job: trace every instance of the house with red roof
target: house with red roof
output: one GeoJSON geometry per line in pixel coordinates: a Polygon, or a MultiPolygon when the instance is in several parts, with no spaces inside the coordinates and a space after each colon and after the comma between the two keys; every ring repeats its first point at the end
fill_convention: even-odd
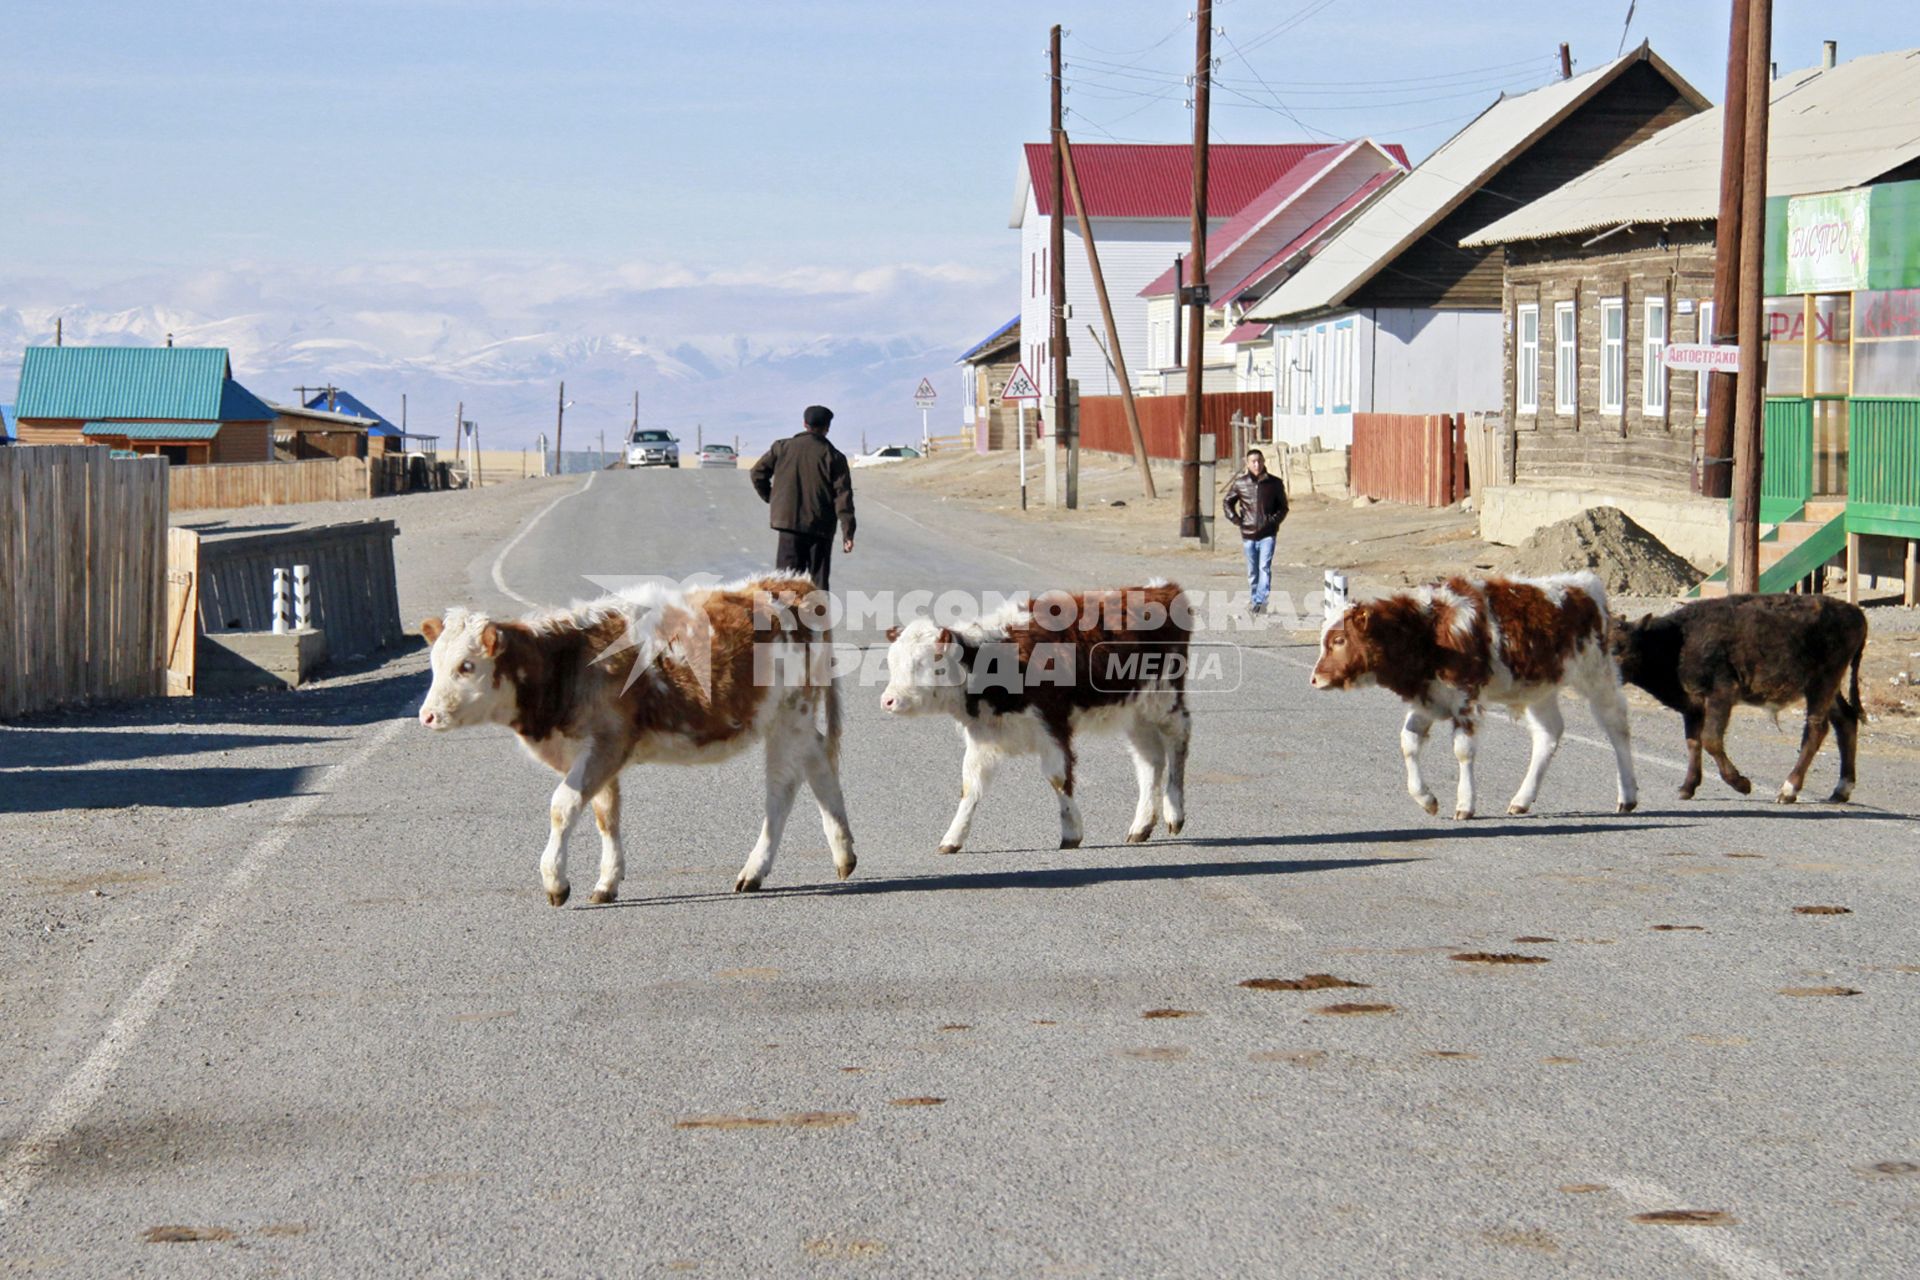
{"type": "MultiPolygon", "coordinates": [[[[1266,324],[1245,322],[1246,312],[1302,265],[1353,214],[1408,169],[1401,155],[1368,139],[1327,146],[1303,159],[1247,204],[1216,233],[1209,234],[1206,277],[1211,295],[1204,326],[1203,379],[1206,391],[1271,391],[1274,385],[1271,342],[1265,339],[1266,324]]],[[[1148,362],[1135,379],[1153,393],[1182,393],[1186,383],[1187,312],[1178,299],[1179,287],[1192,276],[1189,254],[1182,254],[1139,293],[1148,303],[1148,362]]]]}
{"type": "MultiPolygon", "coordinates": [[[[1130,376],[1150,368],[1148,305],[1140,291],[1172,266],[1189,245],[1192,195],[1191,149],[1188,145],[1074,144],[1073,153],[1130,376]]],[[[1043,389],[1052,387],[1051,273],[1049,227],[1052,212],[1052,148],[1045,142],[1024,145],[1010,224],[1020,233],[1021,361],[1043,389]]],[[[1243,210],[1283,184],[1288,174],[1309,161],[1308,175],[1317,172],[1345,144],[1283,143],[1279,144],[1223,144],[1210,147],[1207,215],[1210,236],[1223,232],[1243,210]]],[[[1106,339],[1070,192],[1066,196],[1066,304],[1069,309],[1068,376],[1079,380],[1082,395],[1116,394],[1119,388],[1100,344],[1106,339]]],[[[1398,147],[1385,151],[1404,164],[1398,147]]]]}

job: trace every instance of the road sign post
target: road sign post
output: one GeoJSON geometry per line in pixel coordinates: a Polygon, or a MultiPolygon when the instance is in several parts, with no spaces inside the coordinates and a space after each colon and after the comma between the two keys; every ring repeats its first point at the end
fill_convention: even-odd
{"type": "Polygon", "coordinates": [[[923,424],[923,454],[930,454],[930,431],[928,415],[937,398],[937,392],[928,378],[922,377],[915,391],[914,398],[916,405],[922,412],[923,424]]]}
{"type": "Polygon", "coordinates": [[[1017,365],[1000,392],[999,399],[1015,406],[1021,505],[1022,510],[1027,509],[1027,479],[1025,438],[1027,425],[1025,404],[1029,401],[1038,402],[1041,398],[1040,389],[1022,363],[1017,365]]]}

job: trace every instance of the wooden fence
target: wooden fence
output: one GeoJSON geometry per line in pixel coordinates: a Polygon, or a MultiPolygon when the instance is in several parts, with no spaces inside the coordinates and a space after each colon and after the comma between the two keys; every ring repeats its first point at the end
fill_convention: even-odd
{"type": "Polygon", "coordinates": [[[90,446],[0,447],[0,719],[80,700],[146,697],[160,692],[166,582],[165,565],[169,467],[159,459],[114,459],[106,449],[90,446]]]}
{"type": "Polygon", "coordinates": [[[170,504],[174,511],[361,499],[371,496],[368,459],[349,457],[290,462],[237,463],[175,467],[171,483],[170,504]]]}
{"type": "Polygon", "coordinates": [[[1467,454],[1462,432],[1463,415],[1423,415],[1355,414],[1350,466],[1352,491],[1355,495],[1439,508],[1456,502],[1468,495],[1467,454]]]}
{"type": "Polygon", "coordinates": [[[198,611],[202,632],[271,630],[273,570],[306,563],[311,571],[314,627],[326,635],[329,658],[354,658],[397,643],[405,636],[399,612],[392,543],[397,530],[390,520],[367,520],[277,532],[203,536],[198,546],[198,611]]]}
{"type": "MultiPolygon", "coordinates": [[[[1237,413],[1247,418],[1272,412],[1272,392],[1221,392],[1202,396],[1202,431],[1215,437],[1219,458],[1228,459],[1235,453],[1234,418],[1237,413]]],[[[1133,456],[1133,447],[1121,396],[1082,397],[1080,401],[1080,428],[1082,448],[1133,456]]],[[[1186,412],[1183,396],[1137,396],[1135,400],[1149,457],[1179,460],[1186,412]]]]}

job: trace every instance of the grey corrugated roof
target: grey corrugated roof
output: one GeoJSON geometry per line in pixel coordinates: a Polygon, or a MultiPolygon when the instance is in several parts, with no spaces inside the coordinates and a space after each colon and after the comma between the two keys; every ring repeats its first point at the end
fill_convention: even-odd
{"type": "MultiPolygon", "coordinates": [[[[1860,57],[1828,69],[1813,68],[1787,74],[1774,82],[1770,97],[1768,195],[1796,195],[1860,186],[1920,156],[1920,48],[1860,57]]],[[[1635,223],[1714,221],[1717,216],[1723,110],[1716,108],[1669,127],[1642,144],[1488,226],[1462,242],[1470,247],[1577,234],[1635,223]]]]}
{"type": "Polygon", "coordinates": [[[1356,215],[1313,260],[1249,313],[1249,320],[1276,320],[1338,307],[1385,266],[1471,196],[1494,174],[1635,63],[1647,59],[1684,94],[1703,105],[1706,101],[1645,45],[1590,72],[1495,103],[1356,215]]]}

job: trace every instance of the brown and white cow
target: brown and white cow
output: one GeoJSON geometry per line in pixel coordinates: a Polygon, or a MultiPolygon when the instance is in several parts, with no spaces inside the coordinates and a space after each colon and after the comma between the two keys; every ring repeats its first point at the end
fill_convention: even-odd
{"type": "Polygon", "coordinates": [[[958,720],[965,742],[960,805],[939,847],[942,853],[955,853],[964,845],[978,806],[1000,764],[1008,756],[1037,753],[1059,800],[1061,849],[1079,846],[1085,832],[1074,792],[1076,734],[1094,729],[1124,732],[1135,760],[1139,799],[1126,840],[1135,843],[1147,840],[1159,819],[1176,835],[1185,823],[1184,780],[1191,728],[1185,690],[1192,621],[1188,602],[1178,585],[1157,581],[1141,587],[1079,593],[1053,592],[1011,605],[971,624],[947,629],[923,618],[889,631],[889,679],[881,706],[896,715],[944,712],[958,720]]]}
{"type": "Polygon", "coordinates": [[[528,752],[563,776],[550,801],[550,835],[540,864],[549,903],[563,906],[571,891],[564,864],[564,842],[583,805],[591,802],[603,845],[595,903],[613,902],[625,867],[619,832],[619,773],[631,763],[699,764],[725,760],[759,741],[765,744],[766,792],[764,826],[733,886],[736,892],[757,890],[769,874],[798,785],[804,779],[815,796],[838,875],[845,879],[857,865],[838,773],[841,708],[828,657],[829,631],[807,628],[804,602],[814,587],[806,578],[779,574],[731,586],[678,591],[650,586],[516,622],[499,622],[459,608],[421,625],[431,649],[432,684],[419,712],[421,723],[436,731],[489,723],[511,726],[528,752]],[[816,713],[824,713],[825,734],[816,726],[816,713]]]}
{"type": "Polygon", "coordinates": [[[1743,595],[1692,602],[1659,617],[1644,614],[1636,623],[1615,619],[1612,646],[1623,678],[1682,714],[1689,761],[1679,796],[1691,800],[1702,778],[1702,747],[1713,758],[1725,783],[1745,795],[1753,786],[1728,757],[1723,740],[1734,705],[1760,705],[1775,714],[1797,701],[1806,705],[1801,754],[1776,796],[1780,803],[1796,802],[1830,724],[1838,744],[1840,776],[1829,802],[1848,802],[1855,784],[1858,730],[1864,716],[1858,677],[1868,637],[1867,615],[1855,605],[1818,595],[1743,595]],[[1850,695],[1842,691],[1851,672],[1850,695]]]}
{"type": "Polygon", "coordinates": [[[1411,706],[1400,734],[1409,794],[1431,814],[1440,806],[1422,778],[1418,756],[1435,721],[1450,721],[1459,769],[1455,818],[1471,818],[1475,808],[1473,765],[1482,704],[1502,705],[1525,718],[1533,739],[1530,769],[1507,811],[1529,813],[1564,729],[1558,693],[1569,686],[1585,697],[1614,750],[1618,777],[1618,812],[1632,812],[1638,801],[1626,704],[1608,649],[1608,618],[1604,586],[1594,574],[1584,573],[1535,580],[1461,577],[1367,603],[1351,604],[1331,592],[1312,686],[1325,690],[1379,685],[1400,696],[1411,706]]]}

